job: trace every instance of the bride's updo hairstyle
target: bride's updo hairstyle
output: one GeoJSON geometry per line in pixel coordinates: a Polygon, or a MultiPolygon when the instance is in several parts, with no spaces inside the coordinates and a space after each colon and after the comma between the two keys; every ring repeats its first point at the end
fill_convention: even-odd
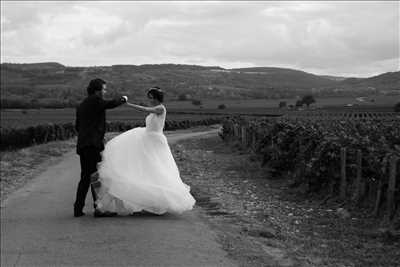
{"type": "Polygon", "coordinates": [[[164,98],[164,94],[162,90],[157,86],[153,86],[155,87],[152,87],[148,90],[147,95],[148,97],[152,96],[153,98],[157,100],[161,103],[162,103],[164,98]]]}

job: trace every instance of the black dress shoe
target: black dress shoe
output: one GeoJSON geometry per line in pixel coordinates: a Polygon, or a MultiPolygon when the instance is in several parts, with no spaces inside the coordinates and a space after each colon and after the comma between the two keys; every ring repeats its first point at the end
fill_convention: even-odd
{"type": "Polygon", "coordinates": [[[97,210],[95,210],[94,215],[94,217],[112,217],[117,216],[117,213],[115,212],[106,211],[104,212],[97,210]]]}
{"type": "Polygon", "coordinates": [[[74,217],[80,217],[85,215],[85,213],[83,211],[79,210],[74,210],[74,217]]]}

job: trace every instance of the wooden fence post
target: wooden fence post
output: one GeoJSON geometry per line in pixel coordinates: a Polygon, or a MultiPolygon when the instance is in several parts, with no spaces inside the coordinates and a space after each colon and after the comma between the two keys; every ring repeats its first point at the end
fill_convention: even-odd
{"type": "Polygon", "coordinates": [[[245,127],[245,142],[246,148],[248,146],[249,140],[249,132],[247,127],[245,127]]]}
{"type": "Polygon", "coordinates": [[[235,123],[233,129],[234,127],[234,136],[236,139],[239,135],[238,130],[238,125],[236,124],[235,123]]]}
{"type": "Polygon", "coordinates": [[[398,157],[396,156],[392,156],[390,162],[390,169],[388,185],[387,194],[387,214],[389,219],[392,219],[395,209],[394,200],[394,196],[396,184],[396,177],[397,165],[398,157]]]}
{"type": "Polygon", "coordinates": [[[252,147],[254,151],[256,150],[257,138],[256,130],[254,129],[253,128],[252,137],[252,147]]]}
{"type": "Polygon", "coordinates": [[[382,176],[381,179],[379,179],[377,190],[376,198],[375,202],[375,206],[373,211],[373,215],[376,216],[378,215],[382,197],[383,185],[382,176]]]}
{"type": "Polygon", "coordinates": [[[246,128],[246,146],[249,147],[250,147],[251,143],[251,135],[250,128],[246,128]]]}
{"type": "Polygon", "coordinates": [[[356,180],[355,184],[354,193],[353,199],[357,202],[360,200],[361,194],[362,173],[362,153],[360,149],[357,150],[356,163],[356,180]]]}
{"type": "Polygon", "coordinates": [[[345,199],[346,195],[346,189],[347,185],[346,176],[346,148],[341,148],[341,152],[340,156],[341,160],[341,174],[340,193],[340,197],[343,201],[345,199]]]}
{"type": "Polygon", "coordinates": [[[241,139],[242,145],[246,145],[246,128],[245,126],[241,126],[241,139]]]}
{"type": "Polygon", "coordinates": [[[228,132],[228,136],[231,137],[232,137],[234,133],[233,125],[231,122],[228,126],[229,131],[228,132]]]}

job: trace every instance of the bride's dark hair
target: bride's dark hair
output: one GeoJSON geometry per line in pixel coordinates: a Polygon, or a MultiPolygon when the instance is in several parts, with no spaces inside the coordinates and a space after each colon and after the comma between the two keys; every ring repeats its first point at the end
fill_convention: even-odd
{"type": "Polygon", "coordinates": [[[147,94],[148,98],[150,95],[155,99],[159,101],[161,103],[162,103],[164,98],[164,94],[162,90],[157,86],[153,86],[155,87],[151,87],[148,91],[147,94]]]}

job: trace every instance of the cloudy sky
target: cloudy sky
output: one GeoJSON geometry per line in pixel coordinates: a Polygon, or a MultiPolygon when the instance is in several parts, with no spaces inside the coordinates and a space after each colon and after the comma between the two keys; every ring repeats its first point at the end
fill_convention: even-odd
{"type": "Polygon", "coordinates": [[[320,74],[355,76],[364,77],[390,71],[399,71],[399,1],[370,2],[349,1],[335,2],[322,1],[308,2],[275,2],[271,1],[243,2],[236,1],[228,2],[182,2],[137,2],[133,1],[107,2],[52,1],[34,2],[2,1],[1,0],[1,62],[13,62],[17,63],[55,61],[70,66],[84,66],[126,64],[148,64],[173,63],[220,66],[226,68],[264,66],[289,67],[320,74]]]}

